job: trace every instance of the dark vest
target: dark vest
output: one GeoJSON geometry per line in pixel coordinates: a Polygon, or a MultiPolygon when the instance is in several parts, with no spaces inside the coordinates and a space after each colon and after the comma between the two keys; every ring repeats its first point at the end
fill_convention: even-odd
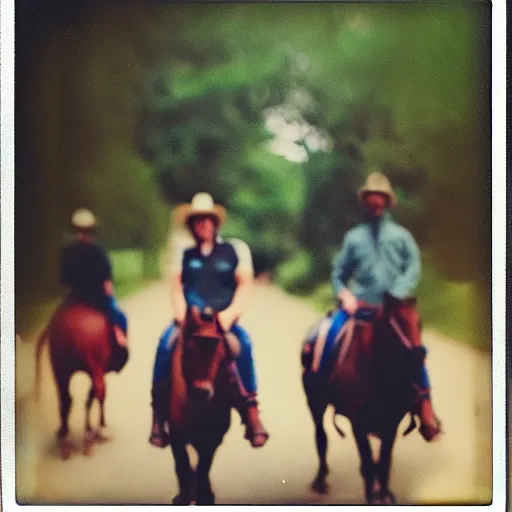
{"type": "Polygon", "coordinates": [[[196,305],[202,308],[209,306],[218,311],[224,310],[231,304],[237,285],[235,277],[235,270],[238,264],[238,257],[232,245],[224,242],[217,242],[211,254],[207,256],[202,255],[198,247],[195,247],[185,250],[182,264],[182,280],[186,302],[189,306],[196,305]]]}

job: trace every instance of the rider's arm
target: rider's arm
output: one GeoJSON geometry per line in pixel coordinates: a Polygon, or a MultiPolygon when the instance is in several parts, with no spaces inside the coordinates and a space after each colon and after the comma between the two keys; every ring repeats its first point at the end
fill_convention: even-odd
{"type": "Polygon", "coordinates": [[[339,253],[334,258],[331,276],[331,283],[336,297],[339,297],[344,290],[348,290],[347,283],[351,276],[355,266],[353,250],[350,236],[346,235],[344,239],[342,247],[339,253]]]}
{"type": "Polygon", "coordinates": [[[395,280],[389,292],[393,296],[397,298],[402,299],[408,296],[418,283],[421,275],[421,261],[419,249],[414,239],[410,233],[406,231],[403,241],[403,250],[405,271],[395,280]]]}
{"type": "Polygon", "coordinates": [[[187,307],[184,294],[182,280],[181,272],[175,272],[171,274],[170,282],[171,280],[171,301],[174,314],[174,318],[178,323],[183,323],[186,315],[187,307]]]}
{"type": "Polygon", "coordinates": [[[238,261],[235,271],[235,278],[237,283],[237,287],[232,301],[229,307],[224,310],[222,316],[228,319],[228,323],[234,323],[240,316],[244,314],[247,309],[254,281],[254,273],[251,253],[248,245],[240,240],[234,239],[230,241],[234,248],[237,255],[238,261]]]}
{"type": "Polygon", "coordinates": [[[251,292],[253,285],[253,272],[242,269],[237,271],[235,277],[237,282],[237,286],[233,300],[230,306],[226,309],[235,320],[245,313],[248,305],[251,292]]]}
{"type": "Polygon", "coordinates": [[[182,280],[183,257],[184,253],[184,248],[180,246],[173,249],[171,254],[170,271],[171,297],[171,301],[175,322],[183,323],[185,319],[187,308],[187,304],[185,298],[182,280]]]}
{"type": "Polygon", "coordinates": [[[333,263],[333,267],[331,275],[331,280],[335,295],[340,302],[343,309],[352,316],[356,312],[358,305],[356,297],[348,287],[347,283],[351,276],[355,267],[354,250],[352,246],[351,235],[347,234],[344,239],[342,247],[340,251],[335,258],[333,263]]]}
{"type": "Polygon", "coordinates": [[[103,289],[106,296],[110,297],[114,297],[113,279],[113,275],[112,266],[107,251],[101,246],[98,244],[96,244],[98,256],[97,263],[99,275],[100,275],[103,281],[103,289]]]}

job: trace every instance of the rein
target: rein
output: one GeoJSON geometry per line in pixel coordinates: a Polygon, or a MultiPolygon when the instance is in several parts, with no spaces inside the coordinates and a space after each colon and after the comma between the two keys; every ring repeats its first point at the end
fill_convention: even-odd
{"type": "Polygon", "coordinates": [[[389,323],[395,332],[402,343],[408,348],[412,348],[413,346],[411,342],[406,336],[401,328],[395,318],[390,318],[389,323]]]}

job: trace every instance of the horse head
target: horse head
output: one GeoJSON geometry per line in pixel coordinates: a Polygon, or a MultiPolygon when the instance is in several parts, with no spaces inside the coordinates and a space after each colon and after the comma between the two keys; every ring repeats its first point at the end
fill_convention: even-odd
{"type": "Polygon", "coordinates": [[[222,363],[226,358],[225,334],[219,323],[217,312],[210,308],[205,308],[202,312],[196,305],[188,309],[183,331],[183,350],[182,371],[189,393],[190,398],[197,403],[206,403],[212,400],[215,393],[215,383],[220,372],[222,363]]]}

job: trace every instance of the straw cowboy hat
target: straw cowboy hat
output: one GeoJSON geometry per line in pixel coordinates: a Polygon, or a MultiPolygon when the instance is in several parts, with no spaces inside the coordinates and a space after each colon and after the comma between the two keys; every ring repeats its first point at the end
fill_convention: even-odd
{"type": "Polygon", "coordinates": [[[359,193],[359,197],[362,202],[364,202],[364,195],[371,192],[375,192],[383,194],[387,196],[389,200],[389,206],[394,206],[396,203],[396,197],[394,193],[391,185],[387,177],[383,174],[377,171],[375,171],[368,176],[366,181],[364,185],[360,188],[359,193]]]}
{"type": "Polygon", "coordinates": [[[74,212],[72,216],[71,221],[73,227],[79,229],[91,229],[96,227],[97,222],[95,217],[93,213],[89,210],[84,208],[80,208],[74,212]]]}
{"type": "Polygon", "coordinates": [[[225,208],[219,204],[214,203],[212,196],[209,194],[201,191],[193,196],[191,203],[185,203],[177,206],[175,210],[175,218],[177,222],[187,224],[190,218],[200,215],[211,215],[215,217],[219,225],[223,223],[227,216],[225,208]]]}

